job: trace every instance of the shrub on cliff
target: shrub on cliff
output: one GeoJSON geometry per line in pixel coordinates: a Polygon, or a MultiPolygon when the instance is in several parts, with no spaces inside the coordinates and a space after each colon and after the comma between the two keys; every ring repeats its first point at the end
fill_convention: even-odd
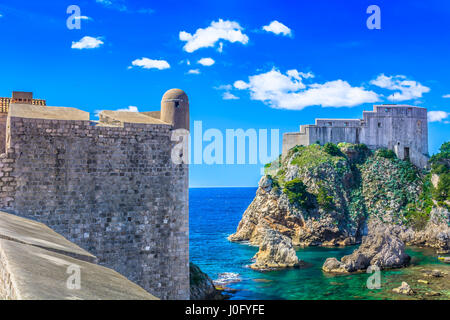
{"type": "Polygon", "coordinates": [[[320,207],[324,209],[325,211],[329,211],[334,208],[333,201],[333,197],[329,195],[329,194],[326,188],[320,185],[319,190],[317,197],[317,201],[320,207]]]}
{"type": "Polygon", "coordinates": [[[440,148],[440,152],[436,154],[431,157],[430,162],[433,164],[441,162],[447,160],[447,162],[450,158],[450,141],[443,143],[440,148]]]}
{"type": "Polygon", "coordinates": [[[381,149],[377,150],[376,155],[387,159],[394,159],[396,158],[396,154],[392,150],[382,148],[384,149],[381,149]]]}
{"type": "Polygon", "coordinates": [[[329,142],[324,145],[324,151],[330,155],[335,156],[341,156],[343,155],[339,148],[333,143],[329,142]]]}
{"type": "Polygon", "coordinates": [[[303,170],[320,167],[324,164],[328,164],[335,168],[340,168],[346,165],[347,160],[344,154],[339,151],[339,155],[331,155],[325,151],[325,147],[315,144],[305,147],[299,148],[297,152],[292,159],[291,164],[294,165],[303,170]]]}
{"type": "Polygon", "coordinates": [[[439,176],[439,181],[436,188],[432,188],[433,199],[437,201],[440,206],[446,206],[444,201],[450,201],[450,142],[444,142],[440,148],[440,152],[432,156],[430,160],[432,167],[431,173],[439,176]]]}
{"type": "Polygon", "coordinates": [[[297,203],[301,207],[306,209],[311,207],[310,195],[307,191],[306,185],[298,178],[293,179],[293,180],[286,182],[284,186],[283,191],[288,197],[289,200],[292,204],[297,203]]]}
{"type": "Polygon", "coordinates": [[[439,181],[437,187],[433,189],[433,198],[437,201],[439,202],[450,201],[450,173],[439,174],[439,181]]]}

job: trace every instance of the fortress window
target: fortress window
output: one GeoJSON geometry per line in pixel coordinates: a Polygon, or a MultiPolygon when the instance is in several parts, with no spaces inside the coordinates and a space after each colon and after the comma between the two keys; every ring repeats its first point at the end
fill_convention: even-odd
{"type": "Polygon", "coordinates": [[[378,128],[381,128],[381,122],[378,122],[378,128]]]}
{"type": "Polygon", "coordinates": [[[179,108],[179,101],[175,101],[175,108],[179,108]]]}
{"type": "Polygon", "coordinates": [[[344,122],[344,126],[349,126],[349,122],[344,122]]]}
{"type": "Polygon", "coordinates": [[[327,122],[328,126],[332,126],[332,122],[328,122],[328,124],[327,122]]]}
{"type": "Polygon", "coordinates": [[[389,112],[389,108],[385,108],[385,112],[389,112]]]}

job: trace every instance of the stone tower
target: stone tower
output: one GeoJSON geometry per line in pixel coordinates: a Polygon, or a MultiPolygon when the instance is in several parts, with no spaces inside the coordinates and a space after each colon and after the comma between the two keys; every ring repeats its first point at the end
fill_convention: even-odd
{"type": "Polygon", "coordinates": [[[406,105],[398,105],[386,104],[384,105],[375,105],[372,111],[363,111],[363,119],[316,119],[315,125],[300,125],[300,132],[288,133],[283,134],[283,157],[287,155],[288,151],[293,147],[297,145],[302,145],[306,146],[318,142],[322,144],[329,142],[335,143],[346,142],[359,144],[360,143],[366,144],[371,149],[385,148],[393,150],[399,159],[409,160],[418,167],[423,168],[428,165],[428,140],[427,109],[421,107],[406,105]]]}
{"type": "Polygon", "coordinates": [[[174,129],[178,129],[182,128],[188,130],[189,130],[189,102],[188,98],[186,94],[183,90],[177,89],[170,89],[163,95],[161,103],[161,120],[172,125],[174,129]]]}
{"type": "Polygon", "coordinates": [[[7,115],[7,125],[5,131],[6,148],[0,155],[0,210],[42,222],[68,239],[96,256],[99,263],[120,273],[160,299],[189,299],[189,180],[188,164],[172,162],[173,149],[179,142],[172,140],[175,128],[189,128],[189,107],[187,95],[182,90],[172,89],[163,96],[162,110],[143,112],[133,112],[105,110],[100,112],[98,121],[91,121],[88,112],[72,108],[46,106],[29,104],[29,96],[17,97],[21,103],[11,103],[7,115]]]}

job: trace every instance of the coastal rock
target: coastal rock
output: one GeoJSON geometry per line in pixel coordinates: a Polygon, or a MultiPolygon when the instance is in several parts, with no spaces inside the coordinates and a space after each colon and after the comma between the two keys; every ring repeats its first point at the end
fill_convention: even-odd
{"type": "Polygon", "coordinates": [[[265,235],[262,238],[259,250],[255,256],[255,263],[249,266],[253,269],[258,270],[267,270],[285,268],[294,267],[298,267],[301,262],[298,258],[292,245],[292,241],[286,236],[283,235],[278,232],[268,228],[265,228],[258,233],[265,235]]]}
{"type": "MultiPolygon", "coordinates": [[[[336,222],[346,220],[345,213],[345,203],[347,196],[342,182],[330,182],[327,189],[330,194],[336,193],[334,204],[329,203],[330,208],[326,209],[321,207],[317,204],[313,206],[314,196],[310,195],[311,207],[303,207],[290,200],[286,192],[279,186],[279,182],[269,175],[265,175],[261,179],[254,199],[244,213],[235,233],[227,237],[231,241],[248,241],[254,245],[260,245],[262,236],[258,234],[258,226],[265,225],[289,237],[294,245],[305,246],[315,246],[320,245],[327,246],[350,245],[356,242],[356,231],[359,227],[355,227],[359,222],[341,224],[336,222]]],[[[342,180],[334,167],[327,162],[323,164],[319,169],[312,166],[311,170],[301,169],[294,165],[290,165],[288,160],[285,160],[285,171],[286,179],[292,180],[299,179],[305,181],[308,192],[317,193],[323,176],[330,180],[342,180]]],[[[342,166],[347,168],[349,174],[348,163],[340,159],[342,166]]]]}
{"type": "Polygon", "coordinates": [[[211,279],[206,273],[202,272],[200,268],[196,265],[190,262],[190,294],[191,300],[222,300],[226,298],[221,291],[217,290],[213,283],[211,279]]]}
{"type": "Polygon", "coordinates": [[[416,231],[408,230],[400,232],[400,236],[407,244],[412,245],[435,248],[442,253],[450,252],[450,213],[446,208],[435,205],[431,211],[429,220],[423,230],[416,231]]]}
{"type": "Polygon", "coordinates": [[[444,274],[439,270],[436,269],[432,270],[427,270],[423,271],[424,275],[428,277],[432,277],[439,278],[444,276],[444,274]]]}
{"type": "Polygon", "coordinates": [[[322,265],[322,270],[326,272],[335,273],[346,273],[348,272],[345,267],[345,265],[332,256],[331,258],[327,258],[323,266],[322,265]]]}
{"type": "Polygon", "coordinates": [[[326,260],[323,266],[323,270],[327,272],[339,273],[348,272],[353,272],[366,269],[372,265],[377,266],[381,269],[403,267],[409,264],[410,258],[405,252],[405,244],[393,233],[388,225],[374,225],[367,236],[363,238],[360,247],[351,254],[343,257],[340,262],[334,258],[330,258],[326,260]]]}
{"type": "Polygon", "coordinates": [[[329,261],[324,270],[362,270],[373,264],[387,268],[404,266],[408,259],[404,252],[404,245],[410,245],[435,248],[440,255],[450,252],[450,225],[449,202],[435,199],[429,185],[437,185],[440,177],[435,174],[430,181],[411,162],[400,160],[385,150],[372,151],[360,144],[341,143],[336,146],[331,144],[323,146],[316,144],[305,146],[295,146],[283,157],[265,166],[266,174],[261,178],[255,197],[244,213],[235,233],[227,237],[231,241],[247,241],[251,244],[261,246],[264,236],[261,232],[265,226],[291,239],[293,246],[347,246],[363,242],[360,249],[342,261],[343,266],[337,265],[335,261],[329,261]],[[369,233],[369,222],[390,226],[383,237],[369,233]]]}
{"type": "Polygon", "coordinates": [[[414,292],[408,284],[409,283],[403,282],[402,282],[401,286],[393,289],[393,292],[406,295],[413,295],[414,293],[414,292]]]}

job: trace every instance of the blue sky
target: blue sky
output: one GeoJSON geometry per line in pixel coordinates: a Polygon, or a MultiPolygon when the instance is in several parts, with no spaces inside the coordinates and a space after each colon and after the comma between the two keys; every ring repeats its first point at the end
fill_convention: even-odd
{"type": "MultiPolygon", "coordinates": [[[[280,129],[279,133],[297,131],[300,124],[314,123],[314,118],[334,117],[345,118],[360,118],[363,110],[371,110],[373,103],[403,103],[423,106],[432,112],[429,125],[429,152],[433,155],[450,134],[450,79],[450,2],[441,0],[417,1],[143,1],[124,0],[21,1],[3,0],[0,4],[0,66],[3,74],[0,80],[0,96],[9,96],[12,90],[34,91],[35,97],[46,99],[49,105],[76,107],[93,113],[102,109],[124,109],[135,105],[139,111],[158,110],[162,93],[175,86],[186,91],[190,100],[191,121],[202,121],[203,129],[216,128],[225,133],[225,129],[280,129]],[[381,30],[369,30],[366,25],[368,5],[377,4],[381,10],[381,30]],[[67,6],[74,4],[81,8],[81,29],[67,29],[67,6]]],[[[190,186],[257,186],[261,165],[194,165],[190,172],[190,186]]]]}

